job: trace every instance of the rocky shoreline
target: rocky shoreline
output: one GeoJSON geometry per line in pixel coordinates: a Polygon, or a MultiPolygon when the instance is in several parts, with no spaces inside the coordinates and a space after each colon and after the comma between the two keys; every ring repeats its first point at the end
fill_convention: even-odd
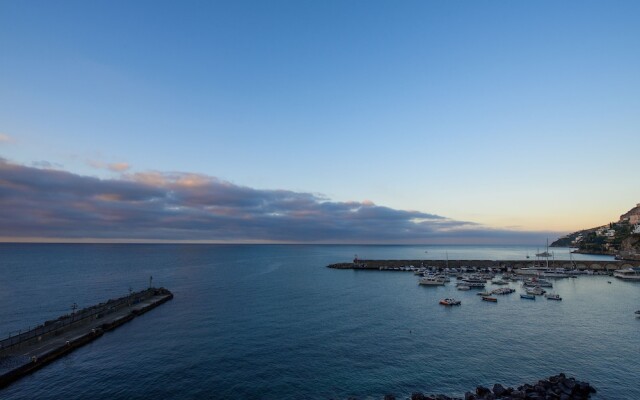
{"type": "MultiPolygon", "coordinates": [[[[579,381],[572,377],[568,377],[563,373],[559,374],[539,381],[533,384],[524,384],[516,388],[506,387],[500,384],[494,384],[491,389],[483,386],[478,386],[474,392],[466,392],[464,398],[446,396],[441,394],[437,395],[428,395],[418,392],[412,394],[410,400],[525,400],[580,400],[589,399],[591,395],[596,393],[596,389],[588,383],[579,381]]],[[[389,394],[384,397],[384,400],[397,400],[394,395],[389,394]]]]}

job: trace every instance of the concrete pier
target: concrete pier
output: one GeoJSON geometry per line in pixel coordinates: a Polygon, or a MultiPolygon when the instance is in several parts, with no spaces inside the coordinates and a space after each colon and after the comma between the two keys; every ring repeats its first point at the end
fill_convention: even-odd
{"type": "Polygon", "coordinates": [[[46,322],[42,325],[0,341],[0,389],[30,373],[82,346],[125,323],[173,298],[173,294],[165,288],[151,288],[120,298],[110,300],[46,322]]]}
{"type": "MultiPolygon", "coordinates": [[[[466,267],[508,269],[509,267],[514,269],[535,266],[542,267],[546,267],[546,261],[518,260],[403,260],[363,260],[359,259],[348,263],[339,263],[328,265],[329,268],[342,269],[371,270],[394,270],[391,268],[400,268],[410,266],[418,267],[455,268],[466,267]]],[[[577,269],[581,270],[604,271],[614,271],[614,270],[640,266],[640,261],[596,260],[589,261],[549,260],[549,268],[563,268],[569,270],[577,269]]]]}

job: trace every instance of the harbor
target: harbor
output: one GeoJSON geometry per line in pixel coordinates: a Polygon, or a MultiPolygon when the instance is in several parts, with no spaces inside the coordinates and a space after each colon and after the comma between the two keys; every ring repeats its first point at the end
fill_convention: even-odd
{"type": "Polygon", "coordinates": [[[138,292],[132,292],[127,296],[115,299],[76,311],[76,305],[72,306],[73,312],[53,320],[49,320],[38,326],[8,337],[0,341],[0,389],[82,346],[100,337],[106,332],[111,331],[173,298],[173,294],[165,288],[149,288],[138,292]]]}
{"type": "Polygon", "coordinates": [[[392,260],[360,259],[356,258],[352,262],[329,264],[327,268],[340,269],[369,270],[400,271],[412,271],[419,268],[427,268],[444,269],[448,268],[465,269],[489,269],[500,271],[516,270],[526,268],[540,268],[563,269],[569,271],[587,271],[612,273],[617,270],[632,268],[640,268],[640,261],[608,260],[581,260],[577,261],[567,260],[552,260],[544,261],[522,260],[452,260],[398,259],[392,260]]]}
{"type": "MultiPolygon", "coordinates": [[[[498,303],[496,295],[503,296],[518,292],[521,300],[534,300],[539,297],[554,301],[562,301],[561,295],[553,291],[557,282],[567,278],[577,278],[581,276],[610,276],[623,281],[640,282],[640,267],[633,263],[618,261],[590,261],[551,263],[547,260],[543,263],[518,261],[458,260],[361,260],[356,257],[352,263],[332,264],[329,268],[340,269],[411,272],[418,277],[417,284],[422,287],[443,287],[451,282],[455,282],[448,291],[448,297],[439,299],[438,304],[446,306],[462,305],[462,300],[452,297],[451,290],[464,291],[476,290],[480,300],[485,302],[498,303]]],[[[608,284],[613,283],[607,279],[608,284]]],[[[640,309],[635,314],[640,314],[640,309]]]]}

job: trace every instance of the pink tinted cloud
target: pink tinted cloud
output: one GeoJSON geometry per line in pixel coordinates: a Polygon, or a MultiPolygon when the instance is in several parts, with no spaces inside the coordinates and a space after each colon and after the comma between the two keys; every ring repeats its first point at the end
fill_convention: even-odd
{"type": "Polygon", "coordinates": [[[241,186],[206,175],[156,172],[127,175],[117,179],[102,179],[77,175],[65,171],[35,168],[11,163],[0,159],[0,237],[26,237],[164,240],[200,240],[250,242],[270,241],[293,242],[413,243],[436,240],[458,240],[461,236],[472,242],[481,240],[505,243],[507,239],[531,242],[532,233],[494,229],[463,221],[458,221],[423,212],[400,210],[376,205],[372,202],[335,202],[315,194],[282,190],[262,190],[241,186]]]}

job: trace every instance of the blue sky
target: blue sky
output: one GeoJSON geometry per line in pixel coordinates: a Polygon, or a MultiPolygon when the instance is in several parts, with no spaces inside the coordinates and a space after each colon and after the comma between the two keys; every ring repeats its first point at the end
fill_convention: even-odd
{"type": "Polygon", "coordinates": [[[0,2],[0,156],[15,166],[63,170],[75,175],[125,181],[149,172],[194,174],[261,191],[281,190],[311,194],[336,204],[354,202],[472,222],[494,230],[565,232],[607,223],[639,202],[640,94],[640,2],[546,1],[527,2],[485,1],[375,2],[371,1],[93,2],[0,2]]]}

